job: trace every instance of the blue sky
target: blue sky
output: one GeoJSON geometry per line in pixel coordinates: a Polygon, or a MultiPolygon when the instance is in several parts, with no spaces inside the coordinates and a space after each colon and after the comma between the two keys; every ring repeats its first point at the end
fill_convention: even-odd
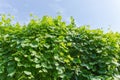
{"type": "Polygon", "coordinates": [[[4,13],[6,14],[10,13],[10,14],[15,16],[15,20],[21,22],[21,23],[25,23],[29,21],[29,14],[32,13],[37,16],[41,17],[45,15],[53,16],[53,17],[57,15],[57,12],[60,12],[63,17],[63,18],[66,22],[70,22],[69,21],[70,16],[73,16],[76,22],[76,24],[80,26],[85,25],[90,25],[92,29],[93,28],[104,28],[102,29],[106,30],[110,27],[112,31],[116,31],[120,32],[120,0],[0,0],[0,13],[4,13]]]}

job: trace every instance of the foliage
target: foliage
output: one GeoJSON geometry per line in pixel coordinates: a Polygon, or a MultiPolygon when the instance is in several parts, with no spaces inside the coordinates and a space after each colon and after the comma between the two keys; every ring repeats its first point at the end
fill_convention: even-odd
{"type": "Polygon", "coordinates": [[[77,27],[76,26],[73,18],[71,16],[71,23],[67,25],[66,22],[62,21],[62,17],[60,16],[55,17],[57,18],[48,17],[50,16],[45,16],[44,15],[42,19],[36,18],[32,18],[28,24],[23,26],[18,23],[12,25],[11,18],[7,18],[4,14],[2,17],[1,15],[0,28],[0,80],[115,80],[120,79],[120,67],[119,69],[120,63],[120,51],[119,47],[120,41],[120,34],[111,32],[104,33],[104,31],[100,29],[92,30],[88,27],[87,26],[77,27]]]}

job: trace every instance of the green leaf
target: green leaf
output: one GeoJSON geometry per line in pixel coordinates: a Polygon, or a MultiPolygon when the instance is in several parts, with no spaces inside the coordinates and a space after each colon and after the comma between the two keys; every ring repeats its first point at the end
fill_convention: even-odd
{"type": "Polygon", "coordinates": [[[39,68],[42,66],[40,64],[35,64],[37,65],[34,67],[39,68]]]}
{"type": "Polygon", "coordinates": [[[86,63],[87,64],[83,63],[80,65],[83,66],[87,68],[88,70],[91,69],[90,65],[86,63]]]}
{"type": "Polygon", "coordinates": [[[81,63],[80,59],[78,58],[74,58],[73,61],[73,63],[81,63]]]}
{"type": "Polygon", "coordinates": [[[35,56],[37,53],[35,50],[31,49],[28,50],[30,51],[32,56],[35,56]]]}
{"type": "Polygon", "coordinates": [[[45,63],[41,63],[41,65],[42,67],[47,68],[47,64],[45,63]]]}
{"type": "Polygon", "coordinates": [[[24,71],[25,74],[27,75],[31,75],[32,73],[28,71],[24,71]]]}
{"type": "Polygon", "coordinates": [[[17,57],[13,58],[16,60],[14,61],[20,62],[20,59],[17,57]]]}
{"type": "Polygon", "coordinates": [[[7,69],[8,75],[6,75],[12,77],[15,73],[16,71],[14,66],[8,66],[7,69]]]}
{"type": "Polygon", "coordinates": [[[4,66],[0,66],[0,74],[4,72],[4,66]]]}
{"type": "Polygon", "coordinates": [[[57,54],[55,54],[54,57],[54,59],[58,60],[59,59],[59,55],[57,54]]]}
{"type": "Polygon", "coordinates": [[[13,77],[16,71],[14,71],[10,73],[6,76],[13,77]]]}
{"type": "Polygon", "coordinates": [[[33,48],[37,48],[38,46],[38,42],[36,41],[34,41],[29,45],[33,48]]]}
{"type": "Polygon", "coordinates": [[[63,74],[64,72],[64,67],[57,66],[56,69],[58,70],[58,74],[63,74]]]}
{"type": "Polygon", "coordinates": [[[45,44],[44,43],[44,47],[48,49],[50,46],[51,45],[45,44]]]}
{"type": "Polygon", "coordinates": [[[47,69],[42,69],[43,72],[48,72],[47,69]]]}

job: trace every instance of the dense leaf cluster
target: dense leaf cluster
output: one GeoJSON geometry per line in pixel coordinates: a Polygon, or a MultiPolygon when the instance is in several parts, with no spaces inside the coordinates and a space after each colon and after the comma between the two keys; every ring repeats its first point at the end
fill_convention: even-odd
{"type": "Polygon", "coordinates": [[[48,17],[50,16],[45,16],[41,19],[36,19],[38,18],[31,19],[29,23],[27,25],[21,26],[19,23],[15,24],[11,24],[11,22],[10,18],[6,18],[4,15],[1,17],[0,26],[0,80],[119,80],[120,78],[120,51],[119,47],[120,41],[120,34],[111,32],[104,33],[104,31],[100,29],[92,30],[88,28],[90,27],[84,26],[80,27],[76,27],[75,22],[74,24],[74,20],[71,16],[71,23],[67,25],[63,20],[62,22],[62,17],[60,16],[55,17],[57,18],[48,17]]]}

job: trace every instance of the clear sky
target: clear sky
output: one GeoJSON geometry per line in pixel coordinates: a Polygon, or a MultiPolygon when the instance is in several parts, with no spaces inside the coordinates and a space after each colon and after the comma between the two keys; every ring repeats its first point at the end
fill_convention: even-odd
{"type": "Polygon", "coordinates": [[[22,23],[26,23],[29,19],[29,14],[32,13],[37,16],[41,17],[45,15],[53,16],[53,17],[57,15],[57,12],[60,12],[63,17],[63,18],[66,22],[70,22],[69,21],[70,16],[73,16],[75,20],[77,25],[81,26],[82,25],[90,25],[92,29],[93,28],[102,28],[106,30],[106,29],[110,27],[112,31],[119,31],[120,33],[120,0],[0,0],[0,13],[4,13],[6,14],[10,13],[10,14],[15,16],[16,20],[22,23]]]}

